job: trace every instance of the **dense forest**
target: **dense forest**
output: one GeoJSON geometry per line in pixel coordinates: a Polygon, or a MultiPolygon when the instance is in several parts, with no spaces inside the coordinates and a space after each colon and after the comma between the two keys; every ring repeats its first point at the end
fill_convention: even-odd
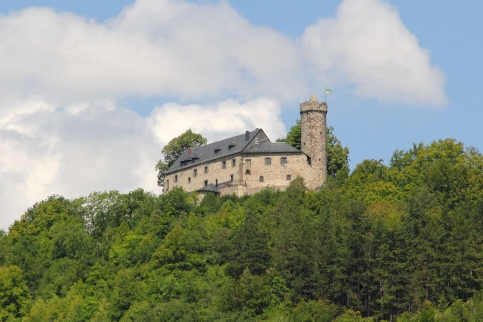
{"type": "Polygon", "coordinates": [[[395,151],[388,165],[376,160],[365,160],[350,173],[344,169],[331,174],[325,185],[316,191],[307,190],[301,178],[294,179],[285,191],[266,189],[254,195],[244,197],[207,195],[200,203],[196,195],[177,189],[158,196],[140,189],[123,195],[115,191],[97,193],[71,200],[58,196],[53,196],[32,206],[6,233],[0,234],[0,321],[380,321],[483,321],[483,157],[477,150],[450,139],[428,144],[415,144],[411,149],[395,151]]]}

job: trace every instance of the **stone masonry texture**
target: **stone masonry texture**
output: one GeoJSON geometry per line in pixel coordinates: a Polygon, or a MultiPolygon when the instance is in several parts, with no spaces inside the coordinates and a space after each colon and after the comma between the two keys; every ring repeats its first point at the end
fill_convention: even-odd
{"type": "Polygon", "coordinates": [[[310,190],[321,186],[326,179],[326,124],[327,104],[323,102],[319,103],[313,94],[310,100],[300,104],[302,138],[301,136],[302,150],[283,153],[248,153],[254,147],[264,142],[269,141],[263,131],[239,154],[212,160],[204,163],[190,165],[165,177],[165,188],[166,192],[177,186],[189,192],[197,191],[207,184],[214,184],[222,195],[234,193],[239,196],[247,194],[252,194],[267,187],[284,190],[292,180],[300,176],[305,180],[306,185],[310,190]]]}

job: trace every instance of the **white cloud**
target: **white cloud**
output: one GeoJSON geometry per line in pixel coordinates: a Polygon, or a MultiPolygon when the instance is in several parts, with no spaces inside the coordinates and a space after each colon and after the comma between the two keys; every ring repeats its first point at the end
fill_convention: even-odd
{"type": "Polygon", "coordinates": [[[313,62],[317,72],[327,81],[355,84],[355,92],[362,97],[375,98],[387,101],[425,105],[429,104],[438,106],[445,104],[446,99],[443,87],[445,80],[442,71],[435,66],[431,66],[428,51],[419,47],[417,39],[403,24],[395,8],[391,6],[382,0],[345,0],[339,7],[335,18],[322,19],[306,29],[302,38],[302,42],[307,51],[309,59],[313,62]]]}
{"type": "Polygon", "coordinates": [[[29,101],[25,105],[31,104],[32,114],[21,113],[13,116],[8,124],[0,126],[0,175],[1,179],[0,184],[0,228],[5,229],[30,206],[52,194],[58,194],[70,198],[86,195],[92,191],[113,189],[126,192],[140,187],[150,190],[156,189],[154,163],[159,154],[160,144],[152,134],[144,119],[135,112],[115,106],[113,102],[94,102],[84,106],[82,110],[68,106],[64,108],[51,106],[51,109],[34,108],[36,104],[45,105],[45,102],[29,101]]]}
{"type": "Polygon", "coordinates": [[[243,103],[240,103],[232,99],[227,100],[214,105],[203,106],[199,105],[190,105],[184,106],[174,103],[170,103],[155,108],[150,119],[155,134],[160,141],[167,142],[174,137],[179,135],[190,128],[195,132],[203,134],[210,142],[241,134],[248,130],[252,131],[256,128],[262,128],[272,141],[285,136],[286,134],[285,126],[279,117],[281,110],[280,106],[276,101],[265,98],[261,98],[243,103]]]}
{"type": "Polygon", "coordinates": [[[89,103],[77,103],[64,107],[49,106],[46,102],[31,100],[24,102],[24,109],[32,112],[13,115],[8,123],[0,126],[0,179],[0,229],[5,229],[30,206],[52,194],[57,194],[71,199],[94,191],[115,190],[126,192],[140,187],[150,191],[162,192],[156,185],[155,163],[161,158],[160,150],[169,140],[190,128],[208,138],[210,142],[242,133],[246,130],[253,130],[256,126],[262,127],[272,139],[285,135],[285,128],[280,118],[280,104],[264,97],[243,103],[227,100],[210,106],[192,105],[185,106],[171,103],[156,107],[150,116],[145,118],[134,112],[107,100],[89,103]]]}
{"type": "Polygon", "coordinates": [[[443,104],[445,100],[443,89],[444,78],[439,70],[430,64],[428,52],[418,46],[418,39],[407,30],[395,9],[382,0],[346,0],[342,2],[335,18],[322,19],[306,29],[299,42],[269,28],[252,25],[224,1],[213,4],[197,5],[181,1],[159,0],[140,0],[125,8],[118,16],[103,23],[66,13],[57,13],[50,9],[35,7],[0,17],[0,70],[0,96],[17,98],[27,95],[38,95],[57,103],[69,104],[75,101],[114,99],[131,96],[149,97],[153,95],[174,97],[184,101],[191,100],[215,101],[233,97],[243,100],[264,96],[275,97],[279,100],[293,102],[310,95],[312,90],[318,92],[327,83],[355,84],[357,94],[389,101],[403,101],[419,104],[443,104]]]}
{"type": "Polygon", "coordinates": [[[225,98],[227,94],[246,98],[270,95],[286,99],[305,89],[302,66],[295,46],[290,38],[268,28],[251,25],[226,3],[202,6],[166,0],[155,1],[138,1],[132,6],[127,8],[117,17],[105,23],[99,23],[65,13],[57,13],[47,8],[30,8],[8,16],[0,16],[0,37],[2,41],[0,53],[0,94],[22,94],[26,91],[63,102],[75,100],[115,98],[130,96],[173,95],[181,99],[206,98],[225,98]]]}
{"type": "Polygon", "coordinates": [[[197,5],[181,1],[159,0],[139,0],[115,17],[103,23],[66,13],[60,13],[44,8],[32,8],[0,17],[0,174],[0,228],[6,228],[32,204],[52,194],[75,197],[99,190],[115,189],[125,192],[140,187],[156,191],[154,165],[160,157],[160,149],[172,138],[190,128],[213,141],[259,127],[264,129],[272,140],[285,135],[285,128],[280,119],[281,104],[305,99],[328,83],[354,84],[357,95],[391,101],[403,101],[416,104],[443,104],[445,100],[443,89],[444,78],[439,70],[430,64],[428,52],[418,46],[417,38],[408,31],[395,10],[382,0],[344,0],[335,18],[323,19],[308,27],[298,41],[269,28],[252,25],[224,1],[213,4],[197,5]],[[126,97],[154,97],[170,98],[171,102],[154,108],[150,116],[144,117],[119,105],[126,97]],[[187,101],[203,103],[188,105],[187,101]]]}

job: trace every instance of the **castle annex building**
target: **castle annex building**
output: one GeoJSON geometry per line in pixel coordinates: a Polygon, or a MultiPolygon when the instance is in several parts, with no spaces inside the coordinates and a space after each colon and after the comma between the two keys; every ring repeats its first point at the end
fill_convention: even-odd
{"type": "Polygon", "coordinates": [[[300,104],[301,122],[301,151],[284,142],[271,142],[262,129],[256,129],[237,136],[196,148],[186,150],[168,170],[165,174],[164,187],[166,192],[175,187],[180,187],[189,192],[197,191],[202,195],[208,192],[213,192],[221,195],[234,193],[239,196],[254,193],[268,186],[284,190],[292,180],[299,176],[303,177],[308,188],[315,189],[325,181],[327,173],[326,164],[326,124],[327,104],[323,102],[319,103],[313,94],[309,101],[300,104]]]}

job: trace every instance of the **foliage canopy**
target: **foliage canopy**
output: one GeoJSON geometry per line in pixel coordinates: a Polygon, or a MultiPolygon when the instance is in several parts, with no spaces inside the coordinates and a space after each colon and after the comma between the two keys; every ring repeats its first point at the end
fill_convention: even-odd
{"type": "MultiPolygon", "coordinates": [[[[341,144],[341,143],[333,133],[335,129],[332,127],[326,127],[326,139],[327,161],[327,172],[328,176],[336,177],[338,172],[340,177],[345,178],[349,172],[349,149],[341,144]]],[[[290,131],[287,133],[287,137],[282,139],[278,139],[277,142],[286,142],[297,149],[301,150],[301,125],[300,120],[297,120],[295,125],[291,127],[290,131]]]]}
{"type": "Polygon", "coordinates": [[[388,166],[377,160],[365,160],[337,184],[328,184],[319,191],[307,191],[301,178],[294,179],[285,191],[266,189],[250,197],[223,196],[219,199],[210,194],[200,203],[195,203],[192,196],[178,188],[159,196],[139,189],[126,194],[115,191],[92,194],[71,200],[55,195],[33,205],[21,219],[11,226],[7,235],[0,235],[0,321],[340,321],[483,321],[483,157],[478,151],[452,139],[427,144],[417,144],[408,150],[396,150],[388,166]]]}
{"type": "Polygon", "coordinates": [[[161,152],[163,156],[163,159],[159,160],[155,168],[158,172],[158,185],[163,187],[164,179],[164,175],[169,168],[178,158],[184,151],[190,148],[195,148],[206,144],[208,140],[200,134],[194,133],[190,128],[179,136],[174,138],[165,146],[163,148],[161,152]]]}

